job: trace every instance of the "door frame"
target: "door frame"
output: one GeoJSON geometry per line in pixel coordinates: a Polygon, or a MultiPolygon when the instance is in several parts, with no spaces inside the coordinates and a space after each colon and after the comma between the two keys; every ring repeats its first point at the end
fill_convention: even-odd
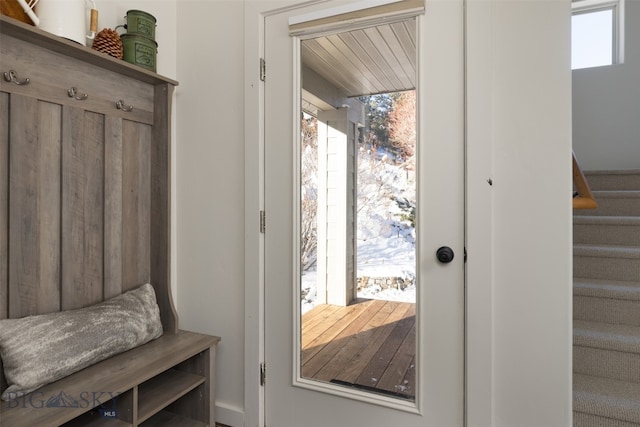
{"type": "MultiPolygon", "coordinates": [[[[465,0],[465,59],[465,157],[466,248],[469,255],[466,266],[465,317],[465,426],[493,426],[493,373],[492,364],[493,322],[492,305],[493,255],[490,249],[493,245],[492,170],[492,139],[490,102],[492,97],[491,42],[491,2],[484,0],[465,0]]],[[[264,427],[264,389],[260,384],[260,366],[264,359],[264,235],[260,231],[260,211],[264,209],[264,83],[260,79],[260,58],[264,57],[265,18],[270,15],[305,6],[322,3],[329,0],[296,0],[262,1],[245,0],[244,96],[245,162],[245,276],[244,399],[245,427],[264,427]]]]}

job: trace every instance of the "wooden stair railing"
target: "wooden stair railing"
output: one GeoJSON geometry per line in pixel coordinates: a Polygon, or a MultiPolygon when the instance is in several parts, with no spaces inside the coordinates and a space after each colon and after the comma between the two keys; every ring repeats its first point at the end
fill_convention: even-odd
{"type": "Polygon", "coordinates": [[[598,207],[598,205],[593,195],[585,177],[576,159],[575,153],[572,153],[573,165],[573,180],[576,189],[576,193],[573,198],[573,209],[594,209],[598,207]]]}

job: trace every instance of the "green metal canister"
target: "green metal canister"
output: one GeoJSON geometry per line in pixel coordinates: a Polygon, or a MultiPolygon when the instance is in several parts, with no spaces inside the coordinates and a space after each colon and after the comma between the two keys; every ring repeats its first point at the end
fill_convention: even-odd
{"type": "Polygon", "coordinates": [[[122,40],[124,53],[123,54],[123,59],[128,62],[145,68],[155,72],[156,70],[157,42],[149,38],[137,34],[125,33],[120,36],[122,40]]]}
{"type": "Polygon", "coordinates": [[[127,33],[136,34],[155,40],[156,18],[152,15],[146,12],[138,10],[128,10],[126,16],[126,22],[127,33]]]}

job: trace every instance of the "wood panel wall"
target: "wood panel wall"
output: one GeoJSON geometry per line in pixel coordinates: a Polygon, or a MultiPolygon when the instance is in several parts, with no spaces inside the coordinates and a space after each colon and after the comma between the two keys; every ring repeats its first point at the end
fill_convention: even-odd
{"type": "Polygon", "coordinates": [[[56,104],[17,94],[0,93],[0,207],[0,318],[12,318],[78,308],[94,304],[151,281],[151,170],[152,126],[64,105],[56,104]]]}
{"type": "Polygon", "coordinates": [[[175,86],[170,84],[155,85],[154,98],[154,123],[152,137],[154,144],[151,154],[151,209],[150,213],[151,233],[150,237],[151,243],[150,255],[151,259],[151,281],[154,285],[162,319],[164,331],[174,333],[178,332],[179,324],[171,293],[171,221],[170,217],[171,207],[171,145],[170,141],[171,129],[171,113],[172,99],[175,86]]]}
{"type": "Polygon", "coordinates": [[[9,317],[13,318],[60,310],[60,229],[59,225],[60,211],[60,123],[55,134],[47,134],[47,128],[54,126],[49,122],[61,118],[60,107],[40,102],[36,99],[12,95],[9,112],[9,268],[9,317]]]}
{"type": "Polygon", "coordinates": [[[9,162],[8,156],[9,156],[8,144],[9,136],[9,106],[8,108],[9,95],[0,91],[0,319],[8,318],[8,234],[9,230],[8,225],[8,201],[9,179],[9,172],[8,168],[9,162]]]}
{"type": "Polygon", "coordinates": [[[149,281],[150,276],[150,150],[151,130],[148,126],[132,122],[123,122],[123,139],[128,142],[123,148],[123,229],[122,233],[124,237],[123,246],[123,291],[135,288],[138,284],[149,281]]]}
{"type": "MultiPolygon", "coordinates": [[[[8,220],[9,216],[8,193],[9,195],[9,104],[9,95],[0,91],[0,319],[7,318],[9,310],[8,291],[8,283],[9,277],[8,272],[9,224],[8,220]]],[[[5,390],[6,386],[6,381],[2,367],[2,362],[0,359],[0,390],[5,390]]]]}

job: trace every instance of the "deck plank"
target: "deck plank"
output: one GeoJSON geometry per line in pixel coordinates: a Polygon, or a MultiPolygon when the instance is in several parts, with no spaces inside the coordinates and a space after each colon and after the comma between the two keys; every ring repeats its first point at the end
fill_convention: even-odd
{"type": "Polygon", "coordinates": [[[307,348],[310,342],[329,328],[344,315],[344,307],[334,306],[328,306],[328,307],[309,321],[302,323],[302,344],[303,348],[307,348]]]}
{"type": "Polygon", "coordinates": [[[380,300],[359,300],[349,307],[317,306],[302,317],[303,343],[302,377],[326,382],[335,382],[412,399],[415,394],[415,357],[416,341],[415,304],[380,300]]]}
{"type": "Polygon", "coordinates": [[[387,337],[385,341],[379,348],[375,355],[371,358],[370,362],[360,375],[354,382],[361,385],[372,387],[377,387],[378,383],[407,335],[415,323],[415,306],[411,306],[407,312],[406,316],[395,322],[393,331],[387,337]]]}
{"type": "Polygon", "coordinates": [[[338,362],[335,359],[336,354],[353,339],[357,337],[358,333],[362,330],[379,309],[381,306],[373,301],[369,301],[354,305],[357,308],[351,312],[350,320],[342,323],[339,327],[332,328],[337,334],[323,335],[313,342],[320,341],[320,345],[303,350],[303,375],[319,379],[316,375],[320,370],[328,364],[334,365],[338,362]],[[338,330],[343,326],[345,327],[340,331],[338,330]]]}
{"type": "Polygon", "coordinates": [[[341,347],[335,354],[329,363],[325,364],[324,368],[311,377],[323,381],[330,381],[338,377],[343,370],[350,365],[354,356],[360,353],[368,344],[375,328],[379,327],[389,315],[389,309],[384,307],[389,304],[384,301],[374,301],[370,306],[366,313],[362,314],[359,319],[366,322],[360,328],[358,332],[345,341],[341,347]]]}
{"type": "Polygon", "coordinates": [[[326,360],[332,356],[328,355],[335,350],[339,342],[345,337],[358,332],[352,328],[356,320],[368,307],[371,304],[363,303],[351,305],[342,309],[329,318],[327,324],[322,327],[316,327],[317,330],[325,329],[323,333],[318,334],[314,334],[313,331],[302,335],[302,347],[303,345],[302,358],[308,366],[315,359],[312,367],[307,367],[315,372],[322,368],[321,359],[326,360]],[[320,359],[313,357],[322,351],[323,355],[320,359]],[[337,319],[334,323],[332,319],[337,319]]]}
{"type": "Polygon", "coordinates": [[[337,306],[331,306],[326,304],[322,304],[315,307],[310,310],[302,315],[302,323],[305,328],[309,326],[314,319],[324,311],[333,307],[333,309],[337,309],[337,306]]]}
{"type": "Polygon", "coordinates": [[[402,382],[405,385],[406,389],[405,393],[411,396],[415,396],[416,392],[416,368],[415,370],[416,365],[415,354],[411,360],[402,382]]]}
{"type": "Polygon", "coordinates": [[[406,314],[410,307],[397,303],[391,303],[390,305],[393,309],[388,316],[380,326],[373,329],[371,336],[367,345],[357,354],[352,359],[350,365],[345,368],[335,379],[349,383],[355,383],[357,379],[367,367],[377,352],[393,331],[395,327],[395,323],[402,319],[406,314]]]}
{"type": "Polygon", "coordinates": [[[406,374],[410,367],[415,353],[416,337],[416,327],[414,322],[411,328],[397,350],[390,362],[385,368],[384,372],[377,384],[376,388],[396,393],[408,394],[408,380],[405,380],[406,374]]]}
{"type": "Polygon", "coordinates": [[[375,301],[372,306],[376,312],[361,329],[360,333],[342,347],[335,356],[336,361],[326,365],[324,369],[313,377],[314,378],[327,381],[335,379],[343,381],[342,377],[346,377],[345,371],[355,369],[358,373],[361,369],[354,364],[366,350],[376,335],[376,333],[380,333],[379,328],[383,326],[396,307],[397,303],[382,301],[375,301]]]}

